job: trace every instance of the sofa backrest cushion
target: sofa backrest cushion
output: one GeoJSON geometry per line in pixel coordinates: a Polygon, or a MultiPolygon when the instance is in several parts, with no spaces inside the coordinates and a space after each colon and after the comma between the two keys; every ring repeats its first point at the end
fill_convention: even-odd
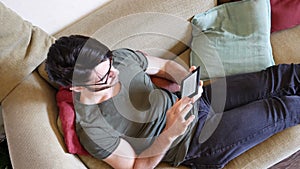
{"type": "MultiPolygon", "coordinates": [[[[152,12],[170,14],[183,19],[186,20],[190,19],[194,15],[200,12],[203,12],[213,7],[217,4],[217,0],[190,0],[186,1],[170,0],[159,1],[139,0],[113,0],[108,3],[93,12],[79,21],[74,24],[69,26],[62,31],[55,34],[55,38],[56,37],[73,34],[82,34],[90,36],[94,33],[100,28],[118,19],[129,15],[143,13],[152,12]]],[[[117,38],[117,34],[116,36],[111,38],[117,38]]],[[[146,22],[148,20],[143,20],[146,22]]]]}
{"type": "MultiPolygon", "coordinates": [[[[54,35],[57,38],[74,34],[79,34],[93,37],[106,45],[111,49],[124,48],[129,48],[143,51],[150,55],[165,58],[174,59],[189,47],[191,40],[191,27],[189,19],[199,12],[203,12],[215,6],[216,4],[216,0],[194,0],[184,1],[170,0],[160,1],[138,0],[113,0],[93,12],[60,32],[54,35]]],[[[39,68],[40,74],[47,79],[47,75],[44,70],[44,63],[39,68]]],[[[189,64],[181,60],[186,67],[189,64]]]]}
{"type": "Polygon", "coordinates": [[[52,43],[54,38],[39,28],[34,26],[30,23],[23,20],[20,16],[0,2],[0,65],[0,79],[1,83],[0,94],[0,102],[7,96],[9,92],[13,89],[43,61],[46,57],[47,52],[49,47],[52,43]]]}
{"type": "Polygon", "coordinates": [[[156,2],[157,1],[141,0],[113,0],[108,3],[84,18],[55,35],[55,37],[59,37],[72,34],[83,34],[88,36],[92,36],[100,41],[112,49],[123,47],[141,50],[148,49],[152,49],[150,52],[146,51],[148,54],[167,57],[171,54],[176,55],[184,51],[187,47],[186,45],[189,41],[191,36],[187,37],[190,33],[190,29],[184,25],[180,24],[184,21],[186,22],[196,14],[208,10],[216,5],[216,0],[192,0],[186,1],[168,0],[156,2]],[[164,30],[171,31],[166,33],[167,32],[164,30]]]}

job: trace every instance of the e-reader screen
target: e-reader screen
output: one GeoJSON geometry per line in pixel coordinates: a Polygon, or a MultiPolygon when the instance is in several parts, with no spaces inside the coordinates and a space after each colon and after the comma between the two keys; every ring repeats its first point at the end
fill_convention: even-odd
{"type": "Polygon", "coordinates": [[[197,95],[199,86],[200,78],[200,66],[198,66],[195,70],[190,73],[186,78],[182,80],[181,89],[181,96],[182,98],[186,96],[191,97],[197,95]]]}

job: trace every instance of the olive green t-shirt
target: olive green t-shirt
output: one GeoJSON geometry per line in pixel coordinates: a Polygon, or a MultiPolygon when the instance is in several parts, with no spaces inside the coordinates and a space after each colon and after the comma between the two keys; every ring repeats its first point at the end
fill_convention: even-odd
{"type": "MultiPolygon", "coordinates": [[[[141,52],[133,51],[129,49],[118,49],[113,52],[113,66],[119,70],[119,78],[121,85],[120,92],[114,97],[99,104],[93,105],[84,105],[75,100],[76,120],[76,131],[81,143],[88,152],[93,156],[99,159],[103,159],[109,156],[118,146],[121,138],[125,140],[130,144],[137,154],[139,154],[151,145],[157,136],[161,133],[165,126],[166,120],[166,111],[175,103],[177,96],[165,90],[160,89],[153,84],[150,78],[145,72],[148,65],[147,59],[141,52]]],[[[163,160],[171,163],[177,165],[183,160],[188,148],[192,132],[192,129],[195,124],[195,121],[188,129],[185,134],[177,138],[165,156],[163,160]]],[[[197,116],[197,111],[195,107],[191,112],[197,116]]]]}

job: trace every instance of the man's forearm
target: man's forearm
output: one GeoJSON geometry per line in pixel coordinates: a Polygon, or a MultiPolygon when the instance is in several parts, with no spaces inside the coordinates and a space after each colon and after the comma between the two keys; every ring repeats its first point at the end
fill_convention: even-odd
{"type": "Polygon", "coordinates": [[[150,169],[155,168],[155,166],[157,166],[164,156],[166,152],[167,152],[175,138],[169,137],[167,133],[168,132],[162,132],[164,133],[160,134],[150,147],[144,151],[136,158],[134,166],[134,169],[138,169],[142,168],[145,169],[149,168],[150,169]]]}
{"type": "Polygon", "coordinates": [[[167,61],[164,68],[164,73],[167,74],[165,75],[170,77],[168,79],[173,81],[177,83],[177,84],[181,84],[181,82],[184,78],[185,77],[187,76],[189,72],[182,66],[176,62],[171,60],[170,60],[168,61],[167,61]]]}
{"type": "Polygon", "coordinates": [[[177,83],[178,84],[180,84],[182,79],[188,74],[188,72],[183,66],[172,60],[161,59],[161,58],[151,56],[147,56],[148,60],[148,66],[146,72],[151,75],[155,75],[163,78],[168,79],[177,83]]]}

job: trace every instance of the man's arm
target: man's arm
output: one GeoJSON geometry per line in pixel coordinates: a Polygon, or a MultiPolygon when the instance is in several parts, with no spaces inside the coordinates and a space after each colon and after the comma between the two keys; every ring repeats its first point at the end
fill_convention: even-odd
{"type": "Polygon", "coordinates": [[[148,61],[148,66],[146,70],[146,73],[150,75],[155,75],[160,77],[165,78],[177,83],[178,84],[180,84],[183,78],[187,76],[189,72],[183,66],[172,60],[163,59],[158,57],[155,57],[145,54],[148,61]]]}
{"type": "Polygon", "coordinates": [[[156,139],[150,147],[142,152],[138,157],[129,143],[122,139],[116,150],[109,156],[103,160],[115,168],[120,168],[124,169],[135,168],[139,169],[140,168],[153,168],[159,163],[166,153],[174,140],[179,136],[183,134],[187,128],[194,119],[195,118],[192,114],[186,121],[185,117],[192,107],[192,99],[185,97],[174,104],[167,112],[167,120],[166,125],[163,131],[156,139]]]}

